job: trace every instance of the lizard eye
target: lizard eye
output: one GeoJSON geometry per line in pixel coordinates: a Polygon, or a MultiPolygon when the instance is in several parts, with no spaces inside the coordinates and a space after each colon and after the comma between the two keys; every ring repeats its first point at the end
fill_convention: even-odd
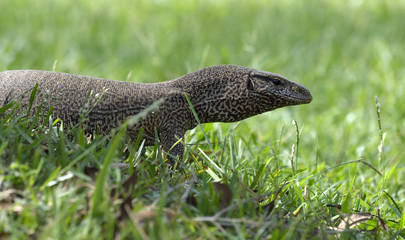
{"type": "Polygon", "coordinates": [[[276,85],[281,85],[282,84],[280,80],[278,79],[272,79],[273,84],[276,85]]]}

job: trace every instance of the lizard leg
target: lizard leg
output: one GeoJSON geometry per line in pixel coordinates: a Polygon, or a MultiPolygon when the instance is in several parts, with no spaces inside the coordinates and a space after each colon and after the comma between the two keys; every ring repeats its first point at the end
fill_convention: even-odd
{"type": "Polygon", "coordinates": [[[179,139],[184,137],[184,135],[185,131],[163,131],[160,138],[163,150],[167,156],[171,164],[175,163],[176,159],[181,160],[182,160],[184,152],[184,148],[183,144],[179,141],[179,139]]]}

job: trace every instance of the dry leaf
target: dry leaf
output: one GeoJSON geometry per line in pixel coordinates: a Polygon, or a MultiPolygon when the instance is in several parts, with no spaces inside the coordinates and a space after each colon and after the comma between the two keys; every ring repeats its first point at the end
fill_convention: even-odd
{"type": "Polygon", "coordinates": [[[368,213],[357,213],[353,214],[347,215],[344,219],[343,218],[337,228],[335,230],[342,232],[346,230],[347,229],[352,229],[358,227],[360,224],[365,223],[370,220],[374,218],[374,217],[372,214],[368,213]]]}
{"type": "Polygon", "coordinates": [[[111,198],[117,197],[119,199],[123,199],[123,200],[120,206],[120,210],[117,214],[117,218],[120,220],[127,218],[128,218],[128,214],[130,214],[127,210],[131,211],[133,207],[132,206],[132,194],[134,189],[137,182],[137,173],[135,170],[134,173],[129,177],[122,183],[122,187],[118,186],[112,188],[111,193],[111,198]]]}
{"type": "Polygon", "coordinates": [[[231,190],[228,185],[217,182],[214,182],[213,185],[215,190],[219,193],[220,199],[220,205],[221,209],[223,209],[227,207],[231,202],[233,195],[232,191],[231,190]]]}
{"type": "Polygon", "coordinates": [[[118,188],[119,189],[122,188],[124,193],[130,195],[131,195],[132,191],[135,186],[135,185],[137,182],[137,173],[134,169],[133,175],[132,173],[130,177],[129,177],[119,186],[115,186],[111,191],[111,197],[115,196],[118,188]]]}
{"type": "MultiPolygon", "coordinates": [[[[157,216],[158,218],[158,211],[159,211],[158,207],[154,206],[148,206],[136,213],[131,213],[133,219],[136,219],[139,224],[143,225],[147,222],[151,220],[154,220],[157,216]]],[[[174,217],[176,213],[174,210],[167,208],[163,208],[163,216],[170,220],[174,217]]]]}
{"type": "Polygon", "coordinates": [[[86,166],[84,169],[84,173],[90,177],[90,178],[95,179],[96,174],[99,172],[99,169],[95,167],[86,166]]]}

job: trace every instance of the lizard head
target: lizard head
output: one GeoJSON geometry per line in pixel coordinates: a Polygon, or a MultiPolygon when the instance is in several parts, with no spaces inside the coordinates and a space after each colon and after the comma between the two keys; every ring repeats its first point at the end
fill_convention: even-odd
{"type": "Polygon", "coordinates": [[[305,104],[312,102],[312,96],[307,88],[297,83],[292,82],[280,75],[274,73],[251,69],[250,73],[245,77],[248,100],[256,105],[255,109],[261,113],[273,110],[277,108],[294,105],[305,104]]]}
{"type": "Polygon", "coordinates": [[[304,104],[308,103],[312,101],[312,97],[309,91],[303,86],[288,80],[280,75],[274,73],[262,71],[247,67],[230,65],[217,66],[209,67],[185,76],[190,84],[189,87],[192,91],[192,101],[198,111],[204,122],[234,122],[256,115],[286,106],[304,104]]]}
{"type": "MultiPolygon", "coordinates": [[[[239,66],[226,65],[221,67],[227,70],[218,71],[223,73],[221,82],[221,86],[225,88],[222,101],[226,104],[228,101],[230,107],[228,115],[230,121],[241,120],[245,118],[273,110],[279,108],[293,105],[306,104],[312,102],[312,96],[307,88],[297,83],[292,82],[280,75],[251,68],[239,66]]],[[[225,117],[222,121],[228,121],[225,117]]]]}

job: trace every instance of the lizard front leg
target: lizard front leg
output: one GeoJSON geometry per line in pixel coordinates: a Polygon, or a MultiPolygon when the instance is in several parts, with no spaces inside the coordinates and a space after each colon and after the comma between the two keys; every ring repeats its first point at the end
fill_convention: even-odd
{"type": "Polygon", "coordinates": [[[184,149],[184,148],[183,144],[178,140],[184,138],[185,130],[177,129],[175,130],[164,130],[160,132],[160,135],[161,145],[165,154],[167,154],[167,157],[171,164],[175,163],[176,159],[181,160],[183,159],[184,149]]]}

